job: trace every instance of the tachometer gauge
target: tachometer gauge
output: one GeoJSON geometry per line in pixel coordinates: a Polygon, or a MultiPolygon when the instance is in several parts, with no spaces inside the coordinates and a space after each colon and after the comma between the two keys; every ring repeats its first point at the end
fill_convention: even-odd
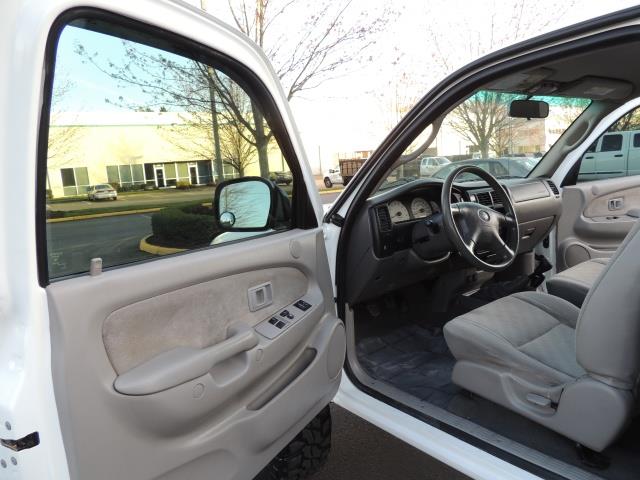
{"type": "Polygon", "coordinates": [[[440,213],[440,211],[441,211],[439,206],[436,202],[432,201],[430,201],[431,208],[433,213],[440,213]]]}
{"type": "Polygon", "coordinates": [[[410,220],[409,212],[402,202],[396,200],[389,202],[388,207],[392,222],[396,223],[410,220]]]}
{"type": "Polygon", "coordinates": [[[428,202],[422,198],[417,197],[412,200],[411,205],[411,212],[414,218],[425,218],[433,214],[432,209],[428,202]]]}

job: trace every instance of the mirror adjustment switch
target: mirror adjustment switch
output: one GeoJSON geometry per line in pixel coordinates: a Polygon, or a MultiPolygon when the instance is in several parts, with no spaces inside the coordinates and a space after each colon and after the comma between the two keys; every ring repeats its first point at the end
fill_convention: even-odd
{"type": "Polygon", "coordinates": [[[289,314],[288,310],[283,310],[279,315],[283,317],[289,317],[290,313],[289,314]]]}
{"type": "Polygon", "coordinates": [[[308,303],[303,300],[299,300],[293,305],[297,308],[303,311],[305,311],[311,308],[311,304],[308,303]]]}

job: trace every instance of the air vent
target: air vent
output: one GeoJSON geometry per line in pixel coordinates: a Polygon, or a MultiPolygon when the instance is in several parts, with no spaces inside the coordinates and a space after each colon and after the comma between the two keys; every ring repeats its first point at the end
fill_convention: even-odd
{"type": "Polygon", "coordinates": [[[382,232],[387,232],[391,231],[392,227],[391,217],[388,210],[386,206],[380,206],[376,208],[376,214],[379,230],[382,232]]]}
{"type": "Polygon", "coordinates": [[[476,196],[477,202],[483,205],[488,206],[492,206],[494,203],[492,196],[493,192],[487,191],[485,192],[479,192],[475,194],[476,196]]]}
{"type": "Polygon", "coordinates": [[[547,180],[547,182],[549,186],[553,193],[557,196],[559,196],[559,191],[557,187],[553,181],[549,180],[547,180]]]}

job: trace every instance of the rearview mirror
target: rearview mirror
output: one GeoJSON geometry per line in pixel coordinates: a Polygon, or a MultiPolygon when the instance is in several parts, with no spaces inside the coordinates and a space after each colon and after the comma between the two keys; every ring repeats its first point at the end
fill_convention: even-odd
{"type": "Polygon", "coordinates": [[[513,118],[525,118],[529,119],[534,118],[546,118],[549,113],[549,105],[547,102],[534,100],[514,100],[510,103],[509,112],[509,116],[513,118]]]}
{"type": "Polygon", "coordinates": [[[219,228],[223,231],[265,231],[272,228],[271,224],[276,203],[276,192],[272,183],[260,177],[244,177],[222,182],[216,188],[214,199],[214,214],[219,228]]]}

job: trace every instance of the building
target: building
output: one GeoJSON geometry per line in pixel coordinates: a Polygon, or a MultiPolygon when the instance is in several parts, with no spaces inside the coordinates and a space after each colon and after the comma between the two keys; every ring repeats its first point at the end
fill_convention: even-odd
{"type": "MultiPolygon", "coordinates": [[[[52,197],[83,195],[92,184],[108,183],[122,190],[149,188],[170,188],[182,183],[198,186],[238,176],[237,169],[223,162],[223,172],[216,172],[212,139],[204,137],[200,130],[187,126],[184,115],[173,112],[151,112],[115,111],[100,113],[65,113],[52,117],[49,136],[49,154],[47,176],[47,186],[52,197]]],[[[274,148],[269,148],[269,171],[289,170],[274,140],[274,148]]],[[[243,175],[259,175],[259,165],[255,154],[255,159],[248,161],[243,175]]]]}

